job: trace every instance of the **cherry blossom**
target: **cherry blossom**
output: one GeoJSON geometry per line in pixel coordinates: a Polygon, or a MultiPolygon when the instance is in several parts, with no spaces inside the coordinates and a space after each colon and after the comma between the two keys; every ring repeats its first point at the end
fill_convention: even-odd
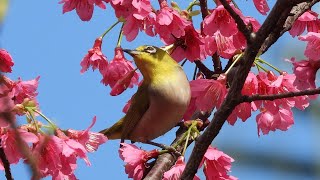
{"type": "Polygon", "coordinates": [[[319,60],[320,58],[320,33],[310,32],[308,32],[307,35],[301,36],[299,36],[299,40],[306,41],[308,42],[307,45],[306,49],[304,53],[308,58],[315,60],[319,60]]]}
{"type": "Polygon", "coordinates": [[[277,129],[284,131],[288,130],[294,123],[293,116],[293,114],[290,108],[281,108],[277,107],[276,111],[268,111],[268,110],[264,108],[261,110],[262,112],[256,116],[257,126],[258,130],[258,134],[260,137],[260,133],[261,131],[264,135],[269,133],[269,131],[274,131],[277,129]]]}
{"type": "MultiPolygon", "coordinates": [[[[180,156],[173,167],[168,171],[164,173],[163,178],[162,180],[180,180],[180,177],[186,165],[184,162],[184,157],[182,156],[180,156]]],[[[200,180],[200,178],[199,177],[195,175],[196,176],[192,179],[195,180],[200,180]]]]}
{"type": "Polygon", "coordinates": [[[270,9],[267,3],[267,0],[253,0],[254,4],[256,8],[261,14],[266,15],[267,13],[270,9]]]}
{"type": "MultiPolygon", "coordinates": [[[[237,26],[234,20],[230,15],[223,5],[220,5],[211,11],[211,14],[206,17],[203,22],[203,32],[207,35],[213,36],[216,31],[217,33],[218,29],[222,35],[226,37],[232,36],[238,32],[237,26]]],[[[233,4],[229,4],[232,8],[239,16],[243,16],[240,10],[236,8],[235,8],[233,4]]]]}
{"type": "Polygon", "coordinates": [[[96,121],[96,117],[94,117],[91,124],[86,130],[80,131],[69,129],[66,131],[66,135],[70,138],[77,141],[78,142],[89,152],[93,152],[97,150],[100,145],[104,143],[108,140],[107,137],[100,133],[90,132],[91,129],[94,125],[96,121]]]}
{"type": "Polygon", "coordinates": [[[226,180],[235,180],[238,178],[236,178],[227,174],[230,172],[231,168],[231,163],[235,160],[229,156],[216,148],[209,146],[204,156],[201,164],[205,164],[203,170],[205,174],[207,180],[225,179],[226,180]]]}
{"type": "Polygon", "coordinates": [[[295,84],[297,84],[297,88],[301,90],[313,88],[317,88],[316,87],[315,83],[316,73],[320,67],[320,61],[308,60],[304,60],[296,61],[295,58],[290,58],[292,59],[288,61],[293,64],[293,71],[296,76],[295,84]]]}
{"type": "Polygon", "coordinates": [[[18,147],[18,143],[22,143],[25,145],[27,145],[27,143],[36,143],[40,140],[38,138],[35,134],[25,131],[27,130],[21,129],[22,128],[17,129],[17,133],[18,133],[22,140],[22,142],[17,142],[17,138],[16,131],[8,128],[9,129],[1,129],[1,131],[2,131],[0,136],[1,140],[1,147],[3,148],[7,158],[10,164],[17,164],[21,158],[25,158],[20,151],[20,148],[18,147]]]}
{"type": "Polygon", "coordinates": [[[102,2],[109,2],[109,0],[62,0],[58,3],[63,4],[63,13],[69,12],[75,9],[78,15],[82,21],[89,21],[92,17],[93,12],[94,8],[94,5],[96,5],[102,9],[106,9],[106,7],[104,3],[102,2]]]}
{"type": "MultiPolygon", "coordinates": [[[[255,103],[256,102],[251,102],[253,103],[242,103],[237,106],[229,116],[228,119],[227,118],[229,124],[234,125],[238,116],[244,123],[251,115],[251,111],[253,110],[257,110],[255,103]]],[[[242,95],[252,95],[257,94],[258,88],[258,82],[257,78],[255,74],[251,72],[249,72],[242,90],[242,95]]]]}
{"type": "Polygon", "coordinates": [[[190,85],[192,94],[192,98],[196,98],[195,102],[194,102],[197,108],[202,111],[206,111],[210,110],[214,108],[219,108],[222,103],[227,92],[227,90],[225,84],[225,77],[221,75],[218,79],[219,80],[207,79],[198,79],[190,82],[190,85]]]}
{"type": "Polygon", "coordinates": [[[179,14],[179,12],[172,8],[168,7],[168,5],[166,1],[162,1],[160,10],[158,12],[157,11],[155,24],[156,32],[160,37],[162,41],[167,43],[168,44],[171,42],[175,40],[175,38],[179,38],[185,36],[185,31],[186,27],[191,25],[191,22],[189,21],[179,14]]]}
{"type": "Polygon", "coordinates": [[[202,38],[200,34],[192,25],[185,27],[185,36],[182,37],[173,42],[168,42],[168,44],[172,44],[173,43],[177,44],[171,55],[177,62],[179,62],[183,59],[186,58],[192,62],[195,60],[204,59],[202,55],[202,51],[201,49],[205,43],[203,37],[202,38]]]}
{"type": "Polygon", "coordinates": [[[23,102],[26,98],[34,100],[37,100],[35,99],[38,94],[37,90],[40,77],[39,75],[38,77],[32,80],[27,81],[23,81],[20,77],[16,82],[14,82],[11,92],[12,99],[14,100],[15,104],[19,104],[23,102]]]}
{"type": "Polygon", "coordinates": [[[121,159],[126,163],[125,167],[125,171],[129,178],[133,178],[134,180],[138,180],[142,179],[145,168],[146,170],[145,164],[148,159],[146,159],[146,158],[148,154],[146,151],[140,149],[134,145],[130,144],[122,143],[122,147],[119,150],[119,154],[121,159]]]}
{"type": "Polygon", "coordinates": [[[318,31],[320,28],[320,20],[318,19],[318,15],[317,13],[310,10],[305,12],[294,22],[294,23],[292,27],[289,31],[290,35],[294,36],[293,37],[301,35],[305,30],[307,27],[307,31],[310,32],[318,32],[318,31]]]}
{"type": "Polygon", "coordinates": [[[88,52],[88,53],[83,59],[80,64],[82,67],[81,71],[79,72],[83,73],[88,70],[88,69],[91,65],[93,70],[94,70],[98,68],[100,72],[103,72],[107,67],[108,63],[107,59],[103,53],[101,52],[102,38],[100,37],[96,39],[93,46],[88,52]]]}
{"type": "Polygon", "coordinates": [[[14,64],[14,63],[11,56],[6,50],[2,49],[0,49],[0,72],[9,73],[7,72],[12,72],[12,67],[14,64]]]}
{"type": "Polygon", "coordinates": [[[130,80],[130,84],[126,83],[127,87],[132,88],[133,86],[138,84],[139,74],[133,70],[135,69],[132,63],[126,59],[125,60],[124,54],[122,48],[118,47],[116,48],[115,49],[115,54],[114,58],[109,64],[106,69],[102,72],[103,76],[102,83],[106,85],[110,85],[111,88],[113,88],[119,80],[120,79],[132,71],[134,71],[132,78],[130,80]]]}

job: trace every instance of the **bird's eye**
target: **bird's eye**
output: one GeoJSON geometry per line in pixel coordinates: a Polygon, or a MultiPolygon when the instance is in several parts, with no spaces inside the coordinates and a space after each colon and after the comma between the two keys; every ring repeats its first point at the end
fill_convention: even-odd
{"type": "Polygon", "coordinates": [[[156,48],[155,48],[151,46],[147,46],[144,50],[144,51],[149,53],[152,54],[156,53],[156,48]]]}

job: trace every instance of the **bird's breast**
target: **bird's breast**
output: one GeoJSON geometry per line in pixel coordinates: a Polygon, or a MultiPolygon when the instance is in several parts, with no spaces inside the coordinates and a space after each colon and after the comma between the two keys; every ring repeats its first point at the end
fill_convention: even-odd
{"type": "Polygon", "coordinates": [[[162,135],[174,127],[182,118],[189,104],[191,96],[190,87],[189,83],[182,69],[175,74],[168,77],[167,79],[157,82],[157,84],[150,85],[149,89],[148,89],[150,101],[150,106],[137,125],[135,129],[132,133],[130,139],[135,141],[144,142],[158,137],[162,135]]]}

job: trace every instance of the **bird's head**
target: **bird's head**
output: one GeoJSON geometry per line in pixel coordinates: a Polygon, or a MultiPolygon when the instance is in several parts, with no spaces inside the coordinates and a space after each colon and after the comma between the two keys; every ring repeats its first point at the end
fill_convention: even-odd
{"type": "Polygon", "coordinates": [[[153,46],[148,45],[144,45],[132,50],[124,49],[123,51],[127,53],[133,57],[136,65],[143,75],[145,79],[152,79],[154,76],[165,73],[171,70],[173,66],[174,67],[178,65],[176,61],[171,58],[169,54],[164,50],[160,48],[153,46]]]}

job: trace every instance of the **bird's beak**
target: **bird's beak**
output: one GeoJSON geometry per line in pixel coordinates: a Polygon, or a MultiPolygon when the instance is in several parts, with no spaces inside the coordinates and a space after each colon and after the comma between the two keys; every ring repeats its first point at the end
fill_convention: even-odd
{"type": "Polygon", "coordinates": [[[140,54],[140,51],[127,49],[123,49],[123,51],[134,57],[135,56],[140,54]]]}

